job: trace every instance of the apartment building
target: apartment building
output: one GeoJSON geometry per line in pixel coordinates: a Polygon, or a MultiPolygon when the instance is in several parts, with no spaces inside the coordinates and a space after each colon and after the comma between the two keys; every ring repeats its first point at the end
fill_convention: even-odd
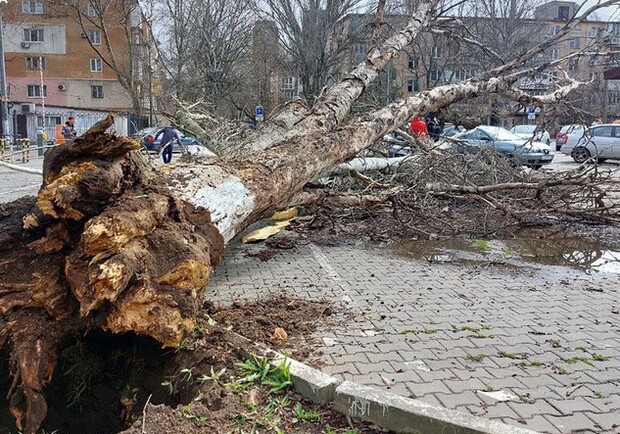
{"type": "MultiPolygon", "coordinates": [[[[103,2],[22,0],[0,5],[5,24],[3,33],[7,84],[12,129],[11,134],[22,137],[34,138],[45,127],[48,136],[54,137],[54,126],[64,122],[68,116],[76,116],[79,130],[85,130],[109,111],[120,113],[131,113],[136,111],[136,101],[119,80],[119,72],[133,79],[139,93],[139,85],[144,79],[144,62],[150,62],[143,56],[143,47],[148,31],[137,3],[129,15],[130,29],[122,20],[127,11],[120,8],[129,3],[118,0],[108,0],[103,2]],[[99,26],[102,16],[106,22],[105,29],[99,26]]],[[[127,132],[128,115],[120,115],[117,129],[121,132],[127,132]]],[[[139,106],[146,107],[144,101],[138,101],[139,106]]]]}
{"type": "MultiPolygon", "coordinates": [[[[422,90],[445,84],[459,82],[474,76],[483,71],[498,65],[490,56],[481,56],[480,50],[452,38],[435,34],[421,33],[413,44],[407,47],[394,58],[370,90],[375,93],[372,98],[388,101],[414,94],[422,90]]],[[[530,17],[519,19],[463,16],[459,18],[480,40],[508,60],[531,47],[550,38],[557,33],[579,8],[578,3],[567,1],[552,1],[539,6],[530,17]]],[[[585,91],[571,94],[571,102],[576,106],[590,113],[592,117],[620,118],[620,81],[604,80],[604,71],[620,64],[616,57],[588,55],[569,59],[554,70],[523,79],[518,85],[532,94],[543,94],[553,89],[565,72],[571,77],[582,81],[592,81],[585,91]]],[[[564,38],[535,60],[539,61],[560,59],[570,54],[588,50],[606,31],[610,36],[606,50],[620,50],[620,23],[598,20],[593,17],[574,28],[569,36],[564,38]]],[[[497,98],[487,98],[482,101],[467,101],[458,108],[478,113],[484,122],[497,122],[508,121],[507,126],[514,122],[527,121],[527,108],[510,103],[500,103],[497,98]]],[[[360,62],[366,55],[371,45],[370,40],[372,17],[364,14],[352,14],[343,21],[343,31],[350,31],[352,36],[348,60],[341,68],[342,73],[360,62]]],[[[394,14],[385,17],[387,29],[398,29],[405,25],[409,18],[404,15],[394,14]]],[[[571,113],[557,113],[557,122],[570,122],[571,113]]]]}

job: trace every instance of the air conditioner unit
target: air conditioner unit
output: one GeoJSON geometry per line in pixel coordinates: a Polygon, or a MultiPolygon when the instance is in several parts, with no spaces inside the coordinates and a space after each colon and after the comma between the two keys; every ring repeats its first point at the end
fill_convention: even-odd
{"type": "Polygon", "coordinates": [[[620,37],[612,37],[611,40],[611,45],[620,45],[620,37]]]}
{"type": "Polygon", "coordinates": [[[21,47],[26,49],[30,48],[30,43],[28,42],[21,42],[21,47]]]}
{"type": "Polygon", "coordinates": [[[81,38],[86,38],[88,37],[87,33],[83,32],[81,32],[80,35],[81,38]]]}
{"type": "Polygon", "coordinates": [[[23,103],[25,104],[21,104],[21,109],[22,113],[34,113],[35,111],[35,104],[33,103],[23,103]]]}
{"type": "Polygon", "coordinates": [[[66,91],[67,90],[67,86],[64,84],[59,84],[58,86],[58,90],[62,91],[66,91]]]}

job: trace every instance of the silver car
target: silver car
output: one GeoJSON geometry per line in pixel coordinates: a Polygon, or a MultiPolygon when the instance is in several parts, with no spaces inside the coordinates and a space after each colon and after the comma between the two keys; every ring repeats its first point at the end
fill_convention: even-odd
{"type": "Polygon", "coordinates": [[[513,127],[510,131],[515,134],[524,139],[528,140],[532,140],[548,144],[550,143],[550,136],[548,132],[542,129],[536,125],[525,125],[517,125],[513,127]]]}
{"type": "Polygon", "coordinates": [[[581,124],[570,124],[562,126],[560,130],[556,135],[556,150],[559,151],[563,145],[567,144],[570,136],[570,140],[575,140],[584,134],[586,127],[581,124]]]}
{"type": "Polygon", "coordinates": [[[501,127],[481,125],[473,129],[457,135],[453,138],[458,141],[462,141],[467,143],[471,149],[466,149],[457,145],[458,152],[468,153],[475,152],[476,148],[481,149],[491,149],[522,165],[537,169],[552,162],[554,156],[549,146],[544,143],[526,140],[501,127]]]}
{"type": "Polygon", "coordinates": [[[578,130],[567,135],[566,142],[559,150],[563,153],[571,156],[575,162],[581,164],[592,158],[601,162],[607,159],[620,159],[620,125],[612,124],[603,124],[587,128],[584,130],[578,130]]]}

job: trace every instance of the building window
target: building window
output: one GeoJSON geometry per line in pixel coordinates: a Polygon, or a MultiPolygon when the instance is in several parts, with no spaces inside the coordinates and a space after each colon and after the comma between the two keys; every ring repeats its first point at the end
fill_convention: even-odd
{"type": "Polygon", "coordinates": [[[551,52],[551,58],[552,60],[556,60],[560,58],[560,50],[556,48],[553,48],[551,52]]]}
{"type": "Polygon", "coordinates": [[[435,70],[429,70],[429,79],[432,81],[437,81],[441,79],[442,78],[442,74],[440,70],[433,69],[435,70]]]}
{"type": "Polygon", "coordinates": [[[94,3],[90,2],[88,4],[87,15],[90,17],[97,17],[99,14],[97,6],[94,3]]]}
{"type": "Polygon", "coordinates": [[[40,96],[46,97],[47,95],[47,86],[43,85],[43,95],[41,92],[41,85],[27,85],[27,95],[29,98],[38,97],[42,97],[40,96]]]}
{"type": "Polygon", "coordinates": [[[103,66],[102,59],[98,58],[92,58],[94,59],[90,59],[90,71],[93,72],[102,72],[102,71],[103,66]]]}
{"type": "Polygon", "coordinates": [[[100,45],[101,43],[101,32],[97,30],[91,30],[86,33],[90,42],[94,45],[100,45]]]}
{"type": "Polygon", "coordinates": [[[294,90],[295,88],[295,77],[293,76],[289,76],[287,77],[283,77],[281,81],[281,90],[294,90]]]}
{"type": "Polygon", "coordinates": [[[568,6],[559,6],[558,11],[558,19],[561,20],[568,20],[569,18],[570,11],[570,7],[568,6]]]}
{"type": "Polygon", "coordinates": [[[103,98],[104,96],[103,89],[103,85],[91,85],[91,97],[94,98],[103,98]]]}
{"type": "Polygon", "coordinates": [[[579,48],[580,44],[580,38],[572,38],[569,43],[570,48],[575,49],[579,48]]]}
{"type": "Polygon", "coordinates": [[[442,52],[441,47],[437,46],[434,46],[432,50],[432,56],[434,59],[438,59],[442,57],[442,52]]]}
{"type": "Polygon", "coordinates": [[[599,34],[600,31],[598,27],[591,27],[588,32],[588,36],[591,38],[596,38],[600,35],[599,34]]]}
{"type": "Polygon", "coordinates": [[[26,57],[26,69],[29,70],[35,70],[46,69],[46,58],[44,57],[26,57]]]}
{"type": "Polygon", "coordinates": [[[561,26],[557,25],[556,25],[552,27],[551,34],[555,36],[556,35],[560,32],[561,26]]]}
{"type": "Polygon", "coordinates": [[[568,68],[570,71],[574,71],[578,69],[579,60],[575,58],[576,59],[570,59],[568,64],[568,68]]]}
{"type": "Polygon", "coordinates": [[[473,75],[471,71],[464,69],[460,70],[458,70],[454,72],[454,80],[457,81],[463,81],[468,79],[473,75]]]}
{"type": "Polygon", "coordinates": [[[408,59],[408,68],[411,70],[413,70],[417,68],[418,66],[418,58],[414,56],[410,56],[408,59]]]}
{"type": "Polygon", "coordinates": [[[408,92],[418,92],[420,89],[418,80],[415,80],[411,79],[413,80],[408,80],[407,84],[407,88],[408,92]]]}
{"type": "Polygon", "coordinates": [[[36,1],[32,0],[22,0],[22,12],[25,14],[43,14],[43,3],[41,2],[36,1]]]}
{"type": "Polygon", "coordinates": [[[368,50],[367,46],[364,44],[354,44],[352,48],[352,56],[351,60],[353,64],[357,64],[363,61],[366,57],[368,50]]]}
{"type": "Polygon", "coordinates": [[[42,29],[24,29],[24,41],[27,42],[43,42],[44,40],[44,30],[42,29]]]}

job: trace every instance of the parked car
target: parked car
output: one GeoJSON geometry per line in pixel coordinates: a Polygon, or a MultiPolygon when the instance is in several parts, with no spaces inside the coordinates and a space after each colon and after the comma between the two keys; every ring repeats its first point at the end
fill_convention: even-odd
{"type": "Polygon", "coordinates": [[[550,143],[550,136],[548,132],[542,129],[536,125],[515,125],[510,131],[523,139],[536,141],[548,144],[550,143]]]}
{"type": "MultiPolygon", "coordinates": [[[[466,142],[468,146],[472,146],[475,153],[476,148],[483,149],[491,149],[509,158],[513,159],[518,164],[538,169],[544,165],[551,163],[553,159],[553,154],[549,146],[541,142],[531,141],[526,140],[501,127],[481,125],[473,129],[457,135],[453,138],[466,142]]],[[[457,146],[460,152],[472,152],[472,150],[465,150],[457,146]]]]}
{"type": "Polygon", "coordinates": [[[455,136],[455,135],[465,131],[465,129],[463,126],[451,124],[446,124],[441,135],[444,137],[451,137],[455,136]]]}
{"type": "MultiPolygon", "coordinates": [[[[216,155],[203,145],[194,137],[186,135],[179,130],[175,130],[179,138],[179,143],[175,143],[173,146],[173,153],[180,153],[183,147],[192,155],[207,157],[215,156],[216,155]]],[[[155,138],[159,132],[164,128],[162,127],[152,127],[141,130],[134,135],[144,146],[149,152],[158,152],[161,146],[161,136],[155,140],[155,138]]]]}
{"type": "Polygon", "coordinates": [[[566,142],[561,146],[561,152],[571,156],[575,162],[582,164],[591,158],[595,158],[600,162],[610,159],[620,159],[620,125],[614,124],[603,124],[590,127],[583,130],[577,130],[571,133],[567,134],[566,142]]]}
{"type": "Polygon", "coordinates": [[[575,138],[578,134],[582,136],[586,127],[581,124],[570,124],[561,127],[560,131],[556,135],[556,151],[559,151],[563,145],[567,143],[569,134],[573,135],[572,138],[575,138]]]}

